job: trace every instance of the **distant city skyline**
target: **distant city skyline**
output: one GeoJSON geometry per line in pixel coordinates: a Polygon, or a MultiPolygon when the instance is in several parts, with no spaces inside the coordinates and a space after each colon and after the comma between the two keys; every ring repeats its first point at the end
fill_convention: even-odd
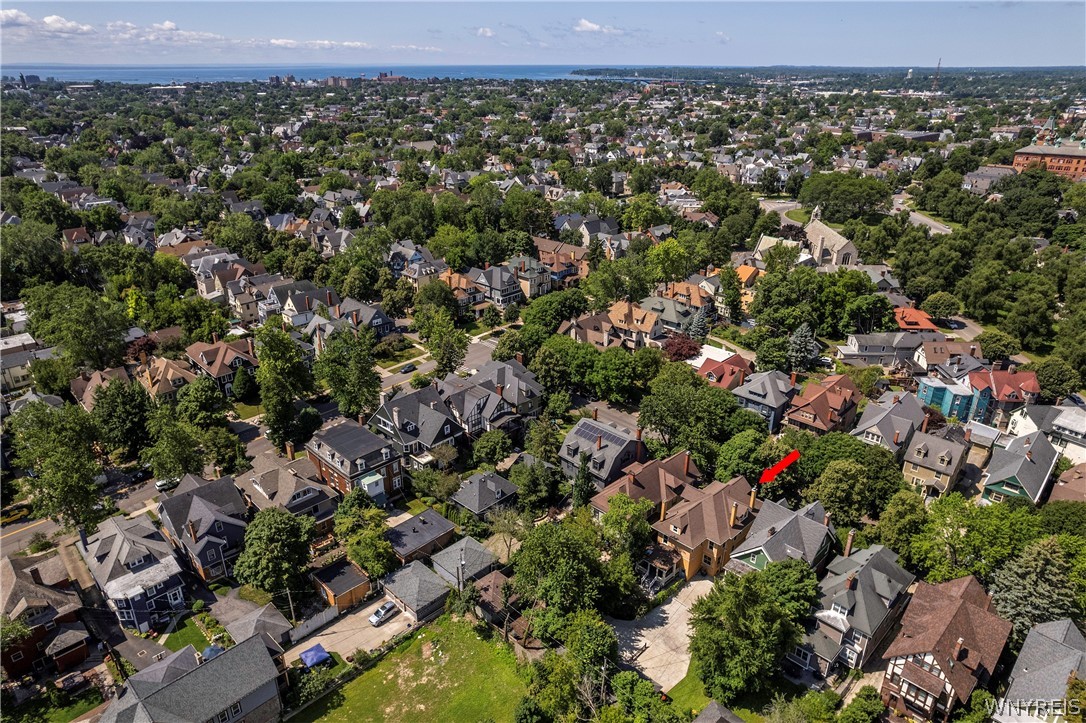
{"type": "Polygon", "coordinates": [[[1086,3],[1078,2],[806,2],[666,2],[644,3],[590,2],[385,2],[381,3],[207,2],[8,2],[0,12],[0,59],[1,63],[148,64],[271,64],[531,65],[535,64],[760,66],[773,65],[894,67],[933,67],[940,59],[945,67],[1083,66],[1086,62],[1086,3]]]}

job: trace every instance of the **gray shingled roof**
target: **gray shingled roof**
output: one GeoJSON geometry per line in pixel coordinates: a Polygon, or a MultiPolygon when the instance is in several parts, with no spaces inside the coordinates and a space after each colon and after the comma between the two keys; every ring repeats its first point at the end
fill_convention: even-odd
{"type": "Polygon", "coordinates": [[[397,555],[401,557],[406,557],[444,535],[455,529],[454,525],[430,507],[422,512],[398,524],[389,531],[388,537],[397,555]]]}
{"type": "Polygon", "coordinates": [[[790,376],[775,370],[766,372],[759,372],[751,375],[746,383],[736,388],[733,393],[737,396],[761,404],[776,408],[782,407],[788,404],[794,391],[790,376]]]}
{"type": "Polygon", "coordinates": [[[419,611],[447,596],[450,590],[446,581],[419,561],[417,560],[385,577],[384,586],[387,591],[413,611],[419,611]]]}
{"type": "Polygon", "coordinates": [[[1058,458],[1058,453],[1042,433],[1036,433],[1013,439],[1005,449],[995,447],[983,483],[987,485],[1014,477],[1034,502],[1038,501],[1045,489],[1047,481],[1058,458]]]}
{"type": "Polygon", "coordinates": [[[828,528],[824,525],[825,511],[820,502],[813,502],[798,511],[792,511],[784,503],[765,500],[745,541],[733,551],[732,556],[736,557],[760,549],[772,563],[789,559],[800,559],[809,563],[813,562],[827,535],[836,535],[832,523],[828,528]]]}
{"type": "Polygon", "coordinates": [[[259,634],[266,634],[277,642],[289,631],[294,627],[273,604],[270,603],[243,616],[224,626],[231,637],[237,644],[259,634]]]}
{"type": "Polygon", "coordinates": [[[465,537],[447,548],[433,555],[431,559],[434,566],[438,566],[454,574],[460,565],[462,555],[464,565],[461,569],[465,580],[473,578],[486,570],[497,561],[498,557],[473,538],[465,537]]]}
{"type": "Polygon", "coordinates": [[[1012,701],[1019,700],[1047,701],[1060,700],[1065,697],[1068,679],[1073,672],[1080,678],[1086,678],[1086,639],[1069,618],[1037,625],[1028,634],[1011,674],[1011,680],[1005,698],[1012,701]]]}
{"type": "Polygon", "coordinates": [[[868,404],[856,428],[851,432],[852,436],[863,438],[868,431],[877,432],[881,437],[880,445],[896,453],[909,439],[913,432],[921,426],[925,415],[922,406],[913,393],[885,392],[877,402],[868,404]]]}
{"type": "Polygon", "coordinates": [[[854,628],[870,637],[882,624],[895,600],[905,591],[915,578],[898,564],[898,555],[882,545],[875,545],[846,557],[838,556],[829,563],[826,577],[819,583],[821,610],[815,615],[840,629],[840,615],[831,610],[835,604],[848,611],[845,617],[848,627],[854,628]],[[849,580],[851,576],[855,580],[850,589],[849,580]]]}
{"type": "Polygon", "coordinates": [[[466,480],[452,497],[452,501],[460,505],[474,514],[481,514],[499,503],[508,500],[518,492],[517,486],[504,477],[492,471],[472,475],[466,480]]]}

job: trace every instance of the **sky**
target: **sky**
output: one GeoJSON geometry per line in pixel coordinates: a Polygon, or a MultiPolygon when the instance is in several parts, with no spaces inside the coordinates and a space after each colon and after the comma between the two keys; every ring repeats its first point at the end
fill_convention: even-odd
{"type": "Polygon", "coordinates": [[[1001,1],[827,2],[804,0],[789,2],[537,2],[529,1],[483,2],[201,2],[46,2],[3,0],[0,4],[0,63],[145,64],[246,64],[283,63],[441,65],[498,65],[525,64],[766,66],[787,65],[932,67],[941,59],[944,67],[1085,65],[1086,56],[1086,2],[1001,1]]]}

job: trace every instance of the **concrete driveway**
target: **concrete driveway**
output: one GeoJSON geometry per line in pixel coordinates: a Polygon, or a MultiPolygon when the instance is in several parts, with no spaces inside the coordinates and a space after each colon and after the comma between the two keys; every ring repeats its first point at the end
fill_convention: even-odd
{"type": "Polygon", "coordinates": [[[299,658],[302,652],[319,643],[329,652],[336,652],[345,658],[361,648],[367,651],[372,651],[411,627],[411,622],[402,612],[396,615],[383,625],[375,628],[368,621],[369,616],[381,605],[389,600],[387,596],[382,596],[364,607],[342,616],[333,623],[317,633],[306,638],[285,653],[285,661],[288,666],[292,661],[299,658]]]}
{"type": "Polygon", "coordinates": [[[699,576],[686,585],[672,598],[642,618],[632,621],[610,620],[617,633],[620,658],[660,686],[663,691],[668,691],[686,676],[690,662],[689,645],[689,630],[690,608],[695,601],[711,589],[714,581],[699,576]]]}

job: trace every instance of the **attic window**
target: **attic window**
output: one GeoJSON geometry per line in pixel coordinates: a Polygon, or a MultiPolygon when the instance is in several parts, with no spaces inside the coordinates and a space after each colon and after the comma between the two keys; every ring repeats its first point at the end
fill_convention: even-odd
{"type": "Polygon", "coordinates": [[[680,531],[679,527],[675,525],[670,525],[670,530],[674,533],[678,534],[680,531]]]}
{"type": "Polygon", "coordinates": [[[450,425],[446,424],[444,427],[444,432],[445,436],[450,434],[450,425]]]}
{"type": "Polygon", "coordinates": [[[144,556],[140,556],[133,560],[128,567],[133,568],[137,567],[142,564],[143,564],[144,560],[144,556]]]}
{"type": "Polygon", "coordinates": [[[836,603],[832,604],[832,611],[841,615],[848,615],[848,610],[842,606],[836,603]]]}

